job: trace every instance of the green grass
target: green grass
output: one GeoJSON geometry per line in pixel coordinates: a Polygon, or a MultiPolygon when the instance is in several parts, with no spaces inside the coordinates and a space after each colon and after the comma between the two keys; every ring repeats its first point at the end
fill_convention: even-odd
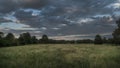
{"type": "Polygon", "coordinates": [[[0,68],[120,68],[120,46],[103,45],[85,44],[75,44],[77,45],[69,44],[53,44],[55,45],[49,44],[43,44],[39,45],[19,46],[14,47],[10,47],[0,48],[0,68]]]}

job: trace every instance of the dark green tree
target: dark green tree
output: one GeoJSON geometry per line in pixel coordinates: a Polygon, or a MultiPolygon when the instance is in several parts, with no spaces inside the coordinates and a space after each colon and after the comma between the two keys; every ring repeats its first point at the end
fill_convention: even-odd
{"type": "Polygon", "coordinates": [[[32,39],[32,44],[37,44],[38,42],[38,38],[37,40],[36,36],[32,36],[31,41],[32,39]]]}
{"type": "Polygon", "coordinates": [[[119,28],[115,30],[112,35],[113,35],[114,43],[116,44],[120,44],[120,28],[119,28]]]}
{"type": "Polygon", "coordinates": [[[113,34],[113,39],[115,44],[120,44],[120,31],[119,28],[117,32],[117,29],[116,29],[113,34]]]}
{"type": "Polygon", "coordinates": [[[119,18],[116,22],[116,23],[119,29],[120,27],[120,20],[119,18]]]}
{"type": "Polygon", "coordinates": [[[23,34],[20,34],[19,38],[18,39],[20,45],[25,45],[26,44],[23,34]]]}
{"type": "Polygon", "coordinates": [[[4,33],[2,32],[0,32],[0,40],[4,35],[4,33]]]}
{"type": "Polygon", "coordinates": [[[49,40],[47,35],[43,35],[41,39],[40,38],[40,43],[49,43],[49,40]]]}
{"type": "Polygon", "coordinates": [[[7,40],[13,41],[15,38],[13,34],[12,33],[8,33],[5,38],[7,40]]]}
{"type": "Polygon", "coordinates": [[[8,33],[4,39],[6,47],[7,46],[13,46],[18,45],[17,41],[15,37],[12,33],[8,33]]]}
{"type": "Polygon", "coordinates": [[[114,30],[116,31],[113,31],[112,36],[113,34],[113,39],[115,44],[120,44],[120,18],[117,22],[116,20],[116,23],[118,27],[118,28],[114,30]]]}
{"type": "Polygon", "coordinates": [[[5,42],[4,41],[4,37],[3,39],[4,33],[2,32],[0,32],[0,47],[3,47],[5,42]]]}
{"type": "Polygon", "coordinates": [[[94,44],[103,44],[103,41],[100,35],[96,35],[94,40],[94,44]]]}
{"type": "Polygon", "coordinates": [[[108,43],[108,39],[107,41],[106,37],[103,38],[103,43],[108,43]]]}
{"type": "Polygon", "coordinates": [[[30,33],[27,32],[27,33],[20,34],[20,37],[18,39],[20,44],[24,45],[27,44],[32,44],[32,39],[30,33]]]}

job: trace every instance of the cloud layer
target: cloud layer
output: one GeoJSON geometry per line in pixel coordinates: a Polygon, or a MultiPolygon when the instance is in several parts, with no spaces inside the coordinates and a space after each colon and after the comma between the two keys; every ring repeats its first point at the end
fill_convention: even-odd
{"type": "Polygon", "coordinates": [[[0,30],[6,33],[11,32],[18,34],[22,32],[29,32],[34,35],[39,36],[43,35],[41,34],[46,34],[50,36],[61,36],[63,37],[67,35],[69,36],[71,35],[96,34],[112,33],[112,31],[116,28],[115,21],[115,20],[119,18],[120,12],[119,13],[120,7],[120,1],[118,0],[91,0],[93,1],[87,0],[0,0],[0,30]],[[14,24],[14,28],[13,26],[14,24]]]}

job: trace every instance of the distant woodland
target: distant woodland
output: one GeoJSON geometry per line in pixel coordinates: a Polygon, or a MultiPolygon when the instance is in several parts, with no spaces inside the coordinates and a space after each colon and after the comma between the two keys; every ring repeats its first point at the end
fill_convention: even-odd
{"type": "Polygon", "coordinates": [[[116,21],[117,27],[113,32],[112,34],[113,38],[107,38],[103,37],[100,35],[99,34],[95,36],[94,40],[89,39],[77,40],[66,40],[62,39],[64,40],[60,40],[48,39],[50,38],[46,35],[44,35],[40,38],[42,39],[37,39],[36,36],[31,36],[29,32],[24,33],[20,34],[19,38],[16,38],[13,33],[9,33],[6,35],[2,32],[0,32],[0,47],[16,46],[31,44],[77,44],[84,43],[89,44],[87,43],[102,44],[111,44],[120,45],[120,19],[116,21]]]}

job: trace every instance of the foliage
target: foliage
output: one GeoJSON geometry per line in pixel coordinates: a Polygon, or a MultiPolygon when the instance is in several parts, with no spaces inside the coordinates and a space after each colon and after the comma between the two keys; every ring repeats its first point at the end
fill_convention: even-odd
{"type": "Polygon", "coordinates": [[[40,43],[44,43],[45,45],[45,43],[49,43],[49,40],[47,35],[43,35],[41,39],[40,38],[40,43]]]}
{"type": "Polygon", "coordinates": [[[88,43],[93,43],[93,40],[88,39],[78,40],[57,40],[49,39],[47,35],[43,35],[41,39],[38,40],[36,37],[37,36],[31,36],[30,33],[27,32],[25,33],[20,34],[19,38],[15,38],[14,34],[10,33],[8,33],[4,38],[4,33],[1,32],[0,35],[1,36],[0,39],[0,47],[14,46],[22,45],[33,44],[75,44],[88,43]]]}
{"type": "Polygon", "coordinates": [[[24,45],[27,44],[31,44],[32,43],[31,36],[28,32],[26,33],[20,34],[20,35],[19,39],[18,37],[19,43],[24,45]]]}
{"type": "Polygon", "coordinates": [[[2,32],[0,32],[0,40],[4,35],[4,33],[2,32]]]}
{"type": "Polygon", "coordinates": [[[32,36],[31,38],[32,44],[37,44],[38,42],[38,38],[37,40],[36,36],[32,36]]]}
{"type": "Polygon", "coordinates": [[[114,30],[112,36],[113,34],[113,39],[115,44],[120,44],[120,18],[117,22],[116,20],[116,23],[118,26],[117,30],[116,28],[115,31],[114,30]]]}
{"type": "Polygon", "coordinates": [[[96,35],[94,42],[96,44],[103,44],[103,41],[100,35],[96,35]]]}

